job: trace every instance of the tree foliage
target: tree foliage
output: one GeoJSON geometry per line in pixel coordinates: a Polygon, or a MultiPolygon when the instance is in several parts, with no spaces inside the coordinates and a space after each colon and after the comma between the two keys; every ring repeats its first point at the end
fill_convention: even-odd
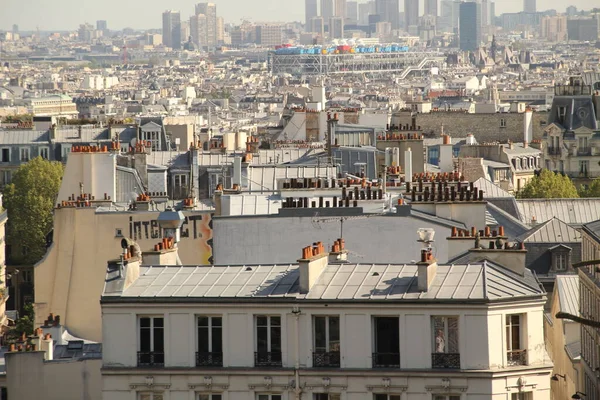
{"type": "Polygon", "coordinates": [[[60,186],[63,173],[63,166],[60,162],[50,161],[38,157],[21,166],[13,175],[12,183],[6,186],[4,190],[4,205],[8,211],[7,242],[12,248],[12,263],[17,264],[34,264],[42,258],[46,250],[46,238],[52,227],[54,206],[60,186]]]}
{"type": "Polygon", "coordinates": [[[586,188],[582,188],[579,192],[580,197],[600,197],[600,178],[598,178],[593,180],[591,184],[586,188]]]}
{"type": "Polygon", "coordinates": [[[547,170],[542,170],[540,174],[529,181],[521,191],[516,196],[520,198],[578,198],[579,195],[575,186],[569,177],[547,170]]]}

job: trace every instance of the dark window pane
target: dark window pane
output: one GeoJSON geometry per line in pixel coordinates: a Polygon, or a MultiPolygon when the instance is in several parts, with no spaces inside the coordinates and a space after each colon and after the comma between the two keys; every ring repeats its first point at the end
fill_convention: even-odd
{"type": "Polygon", "coordinates": [[[154,318],[154,327],[164,327],[164,319],[162,318],[154,318]]]}
{"type": "Polygon", "coordinates": [[[257,326],[267,326],[267,317],[263,316],[257,316],[257,326]]]}
{"type": "Polygon", "coordinates": [[[399,319],[396,317],[380,317],[376,319],[376,333],[375,337],[376,353],[399,353],[399,319]]]}
{"type": "Polygon", "coordinates": [[[281,350],[281,328],[279,327],[271,327],[271,351],[274,352],[280,352],[281,350]]]}
{"type": "Polygon", "coordinates": [[[274,326],[280,326],[281,324],[281,318],[278,316],[275,316],[271,317],[271,325],[274,326]]]}
{"type": "MultiPolygon", "coordinates": [[[[212,326],[217,326],[221,327],[222,325],[222,318],[220,317],[213,317],[212,320],[212,326]]],[[[219,394],[218,396],[220,396],[219,394]]]]}
{"type": "Polygon", "coordinates": [[[209,352],[209,343],[208,328],[198,328],[198,351],[201,352],[209,352]]]}
{"type": "Polygon", "coordinates": [[[326,351],[326,322],[325,317],[315,317],[314,321],[315,325],[315,351],[326,351]]]}
{"type": "Polygon", "coordinates": [[[212,352],[222,352],[222,329],[219,327],[213,327],[212,334],[212,352]]]}
{"type": "Polygon", "coordinates": [[[388,400],[386,394],[374,394],[374,400],[388,400]]]}
{"type": "Polygon", "coordinates": [[[142,328],[140,331],[140,351],[145,352],[151,351],[150,328],[142,328]]]}
{"type": "Polygon", "coordinates": [[[208,327],[209,323],[209,318],[207,317],[199,317],[198,320],[198,326],[208,327]]]}
{"type": "Polygon", "coordinates": [[[260,352],[267,352],[268,350],[268,343],[267,328],[265,327],[258,327],[257,330],[257,351],[260,352]]]}
{"type": "Polygon", "coordinates": [[[158,352],[163,352],[164,350],[164,333],[162,328],[155,328],[154,331],[154,347],[153,351],[158,352]]]}
{"type": "Polygon", "coordinates": [[[447,352],[452,353],[459,353],[458,322],[458,318],[454,317],[448,317],[447,322],[448,320],[448,337],[447,352]]]}
{"type": "Polygon", "coordinates": [[[140,318],[140,327],[150,327],[150,318],[144,317],[145,318],[140,318]]]}
{"type": "Polygon", "coordinates": [[[280,400],[282,399],[281,395],[271,395],[271,400],[280,400]]]}
{"type": "Polygon", "coordinates": [[[329,317],[329,336],[330,342],[339,342],[340,338],[340,334],[339,317],[329,317]]]}

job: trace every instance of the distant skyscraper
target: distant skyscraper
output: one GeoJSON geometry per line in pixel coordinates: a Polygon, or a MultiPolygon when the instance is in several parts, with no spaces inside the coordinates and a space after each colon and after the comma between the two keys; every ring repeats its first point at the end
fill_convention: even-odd
{"type": "Polygon", "coordinates": [[[318,0],[305,0],[305,20],[307,32],[310,28],[309,25],[312,18],[316,17],[319,15],[318,10],[318,0]]]}
{"type": "Polygon", "coordinates": [[[325,26],[324,21],[322,17],[317,16],[310,19],[310,26],[309,28],[311,33],[315,33],[319,35],[322,39],[325,35],[325,26]]]}
{"type": "Polygon", "coordinates": [[[491,1],[489,7],[489,11],[490,25],[495,25],[495,20],[496,16],[495,11],[495,2],[491,1]]]}
{"type": "Polygon", "coordinates": [[[371,0],[373,1],[369,1],[366,3],[359,3],[358,5],[359,25],[360,25],[364,26],[369,24],[368,20],[368,16],[376,14],[376,5],[375,0],[371,0]]]}
{"type": "Polygon", "coordinates": [[[198,3],[195,7],[195,11],[196,15],[202,14],[206,16],[206,29],[207,31],[206,36],[207,40],[202,46],[208,47],[212,47],[216,46],[217,42],[217,13],[216,4],[212,3],[198,3]]]}
{"type": "Polygon", "coordinates": [[[96,21],[96,29],[100,31],[106,31],[107,29],[107,21],[105,20],[100,20],[96,21]]]}
{"type": "Polygon", "coordinates": [[[438,12],[438,0],[425,0],[424,5],[424,14],[427,15],[431,15],[436,17],[439,15],[438,12]]]}
{"type": "Polygon", "coordinates": [[[334,0],[321,0],[320,3],[320,16],[324,18],[325,24],[329,24],[329,19],[334,16],[335,7],[334,0]]]}
{"type": "Polygon", "coordinates": [[[375,0],[375,14],[380,16],[380,20],[377,22],[390,22],[393,30],[399,29],[400,25],[399,16],[399,0],[375,0]]]}
{"type": "Polygon", "coordinates": [[[439,28],[447,32],[454,32],[454,30],[458,28],[459,14],[459,5],[460,3],[454,0],[442,0],[441,5],[441,16],[439,24],[439,28]]]}
{"type": "Polygon", "coordinates": [[[489,10],[489,0],[481,0],[481,24],[482,26],[486,26],[490,25],[489,10]]]}
{"type": "Polygon", "coordinates": [[[407,31],[410,26],[417,26],[419,23],[419,0],[404,0],[405,27],[407,31]]]}
{"type": "Polygon", "coordinates": [[[334,0],[334,16],[345,18],[346,14],[346,0],[334,0]]]}
{"type": "Polygon", "coordinates": [[[358,2],[356,1],[348,1],[346,4],[346,9],[345,20],[346,24],[349,24],[353,25],[358,24],[359,15],[358,12],[358,2]]]}
{"type": "Polygon", "coordinates": [[[208,46],[208,38],[207,34],[208,32],[207,23],[207,19],[206,15],[202,14],[197,14],[190,17],[190,24],[189,22],[190,29],[190,34],[192,38],[193,43],[200,49],[208,46]]]}
{"type": "Polygon", "coordinates": [[[474,51],[479,48],[481,40],[481,17],[480,4],[473,2],[461,2],[459,8],[459,37],[460,49],[464,51],[474,51]]]}
{"type": "Polygon", "coordinates": [[[14,24],[12,28],[12,32],[14,33],[18,33],[19,31],[19,26],[16,24],[14,24]]]}
{"type": "Polygon", "coordinates": [[[340,39],[344,38],[344,19],[341,17],[335,16],[330,18],[329,27],[329,35],[330,39],[340,39]]]}
{"type": "Polygon", "coordinates": [[[177,11],[166,10],[162,15],[163,19],[162,29],[163,37],[163,41],[164,45],[173,49],[181,49],[181,22],[180,13],[177,11]]]}
{"type": "Polygon", "coordinates": [[[536,8],[536,0],[524,0],[524,12],[530,13],[534,13],[537,11],[536,8]]]}

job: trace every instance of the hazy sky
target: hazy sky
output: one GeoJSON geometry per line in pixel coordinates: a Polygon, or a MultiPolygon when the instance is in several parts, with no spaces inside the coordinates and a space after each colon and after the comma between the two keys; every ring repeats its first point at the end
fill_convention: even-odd
{"type": "MultiPolygon", "coordinates": [[[[161,13],[166,9],[180,10],[183,18],[187,19],[193,12],[195,0],[170,0],[166,1],[150,0],[103,0],[99,1],[81,0],[0,0],[0,30],[11,30],[13,24],[18,24],[21,30],[34,30],[37,26],[41,30],[74,30],[83,22],[95,23],[96,20],[107,20],[110,29],[121,29],[125,27],[140,28],[161,28],[161,13]]],[[[254,21],[304,21],[304,0],[213,0],[217,5],[218,14],[224,17],[226,22],[238,23],[242,17],[254,21]]],[[[566,6],[572,4],[579,8],[589,9],[600,4],[599,0],[537,0],[538,10],[553,9],[564,12],[566,6]]],[[[496,0],[496,13],[522,11],[523,0],[496,0]]],[[[402,11],[404,1],[400,0],[400,7],[402,11]]],[[[421,13],[423,8],[421,3],[421,13]]]]}

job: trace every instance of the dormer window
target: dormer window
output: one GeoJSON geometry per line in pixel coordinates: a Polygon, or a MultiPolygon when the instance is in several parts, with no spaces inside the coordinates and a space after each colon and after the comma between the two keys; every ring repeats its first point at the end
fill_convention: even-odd
{"type": "Polygon", "coordinates": [[[561,106],[560,105],[557,109],[557,114],[558,122],[562,124],[564,123],[566,117],[567,107],[561,106]]]}
{"type": "Polygon", "coordinates": [[[557,272],[564,272],[568,270],[570,266],[571,262],[571,255],[572,249],[569,247],[561,244],[553,247],[549,249],[551,253],[552,265],[552,271],[557,272]]]}

